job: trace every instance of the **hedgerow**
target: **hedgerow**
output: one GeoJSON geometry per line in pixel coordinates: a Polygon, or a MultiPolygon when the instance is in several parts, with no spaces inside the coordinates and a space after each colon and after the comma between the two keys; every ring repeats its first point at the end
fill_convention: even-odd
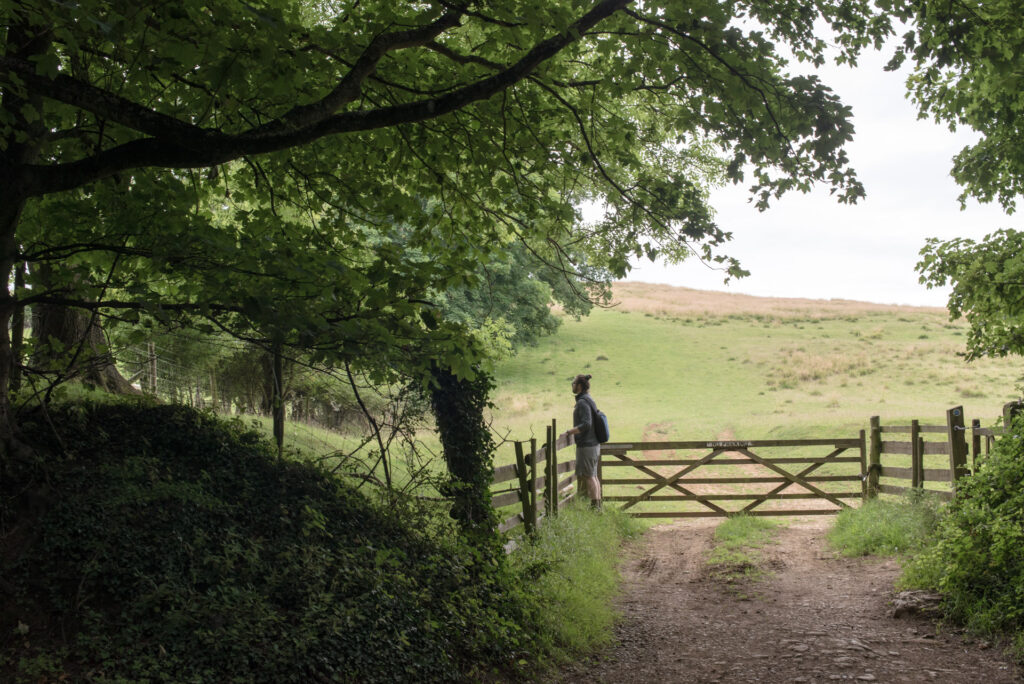
{"type": "Polygon", "coordinates": [[[183,407],[126,403],[70,405],[21,418],[22,438],[33,446],[35,456],[11,463],[0,485],[0,588],[5,595],[0,610],[0,680],[9,681],[198,682],[429,681],[460,680],[520,658],[536,614],[508,564],[463,542],[440,522],[417,525],[372,501],[316,466],[278,459],[268,445],[238,422],[225,422],[183,407]]]}
{"type": "Polygon", "coordinates": [[[1018,417],[1006,435],[998,440],[991,453],[980,460],[975,475],[959,481],[957,495],[940,524],[933,542],[907,564],[901,582],[902,586],[934,589],[942,594],[944,610],[949,618],[980,634],[992,636],[1009,635],[1014,639],[1017,658],[1024,656],[1024,417],[1018,417]]]}

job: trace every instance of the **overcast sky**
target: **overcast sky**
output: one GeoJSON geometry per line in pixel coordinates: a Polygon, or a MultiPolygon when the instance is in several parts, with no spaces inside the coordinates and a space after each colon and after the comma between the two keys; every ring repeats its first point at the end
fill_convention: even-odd
{"type": "Polygon", "coordinates": [[[996,205],[971,204],[962,212],[957,200],[960,190],[949,175],[953,155],[976,137],[969,131],[950,132],[946,126],[916,119],[916,110],[905,97],[905,73],[883,72],[884,54],[866,54],[857,68],[829,67],[817,73],[854,110],[855,140],[847,146],[849,157],[867,191],[867,198],[852,206],[838,204],[823,187],[808,195],[793,194],[776,201],[767,212],[758,212],[749,202],[745,188],[731,186],[713,191],[712,200],[720,227],[734,234],[726,253],[737,258],[752,275],[724,286],[722,274],[711,270],[694,259],[676,267],[637,261],[628,280],[767,296],[848,299],[885,303],[945,306],[948,290],[929,290],[919,283],[914,267],[926,238],[968,237],[978,239],[1000,227],[1024,228],[1021,213],[1008,216],[996,205]]]}

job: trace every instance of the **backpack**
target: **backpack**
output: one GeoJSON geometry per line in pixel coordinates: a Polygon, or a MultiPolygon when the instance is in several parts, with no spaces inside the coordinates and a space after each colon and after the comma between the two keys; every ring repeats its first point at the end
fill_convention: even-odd
{"type": "Polygon", "coordinates": [[[591,398],[590,404],[595,435],[599,443],[603,444],[608,442],[610,438],[610,431],[607,416],[597,408],[596,404],[591,398]]]}

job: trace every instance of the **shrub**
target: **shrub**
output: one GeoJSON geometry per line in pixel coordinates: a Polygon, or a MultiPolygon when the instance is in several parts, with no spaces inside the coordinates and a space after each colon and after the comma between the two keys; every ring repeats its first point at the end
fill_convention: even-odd
{"type": "Polygon", "coordinates": [[[1021,648],[1024,643],[1024,417],[1018,417],[1007,435],[997,440],[992,453],[980,460],[975,475],[961,481],[957,496],[939,527],[933,542],[909,563],[900,582],[904,586],[938,590],[943,596],[943,606],[948,617],[983,635],[1009,634],[1015,638],[1018,658],[1024,654],[1021,648]]]}
{"type": "Polygon", "coordinates": [[[532,628],[530,602],[505,562],[462,543],[442,514],[428,521],[410,521],[400,505],[384,509],[317,467],[277,459],[268,445],[242,427],[180,406],[75,404],[22,418],[23,438],[35,447],[36,458],[10,463],[0,489],[0,676],[3,681],[209,682],[428,681],[464,679],[481,666],[501,666],[519,655],[532,628]]]}
{"type": "Polygon", "coordinates": [[[865,501],[859,508],[843,510],[838,514],[834,525],[827,536],[830,545],[846,556],[877,555],[909,555],[923,548],[934,533],[944,506],[937,497],[925,493],[911,492],[897,499],[876,498],[865,501]]]}

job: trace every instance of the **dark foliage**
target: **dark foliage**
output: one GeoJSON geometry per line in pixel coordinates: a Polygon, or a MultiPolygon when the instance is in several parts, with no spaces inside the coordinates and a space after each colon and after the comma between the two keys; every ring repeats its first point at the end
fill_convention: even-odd
{"type": "Polygon", "coordinates": [[[462,526],[471,539],[480,542],[493,541],[496,517],[491,504],[489,487],[493,478],[492,459],[495,446],[483,412],[489,405],[488,395],[493,386],[493,380],[480,370],[473,379],[457,377],[450,369],[435,367],[433,371],[434,385],[431,389],[431,403],[451,480],[447,493],[455,499],[451,514],[462,526]]]}
{"type": "Polygon", "coordinates": [[[525,601],[504,565],[424,521],[414,525],[393,508],[384,511],[346,485],[310,465],[279,461],[255,434],[184,407],[129,405],[73,405],[26,417],[22,427],[36,449],[36,460],[17,462],[0,486],[0,679],[7,681],[52,681],[65,674],[75,681],[274,682],[353,681],[428,681],[464,679],[480,664],[499,664],[516,655],[526,621],[525,601]]]}

